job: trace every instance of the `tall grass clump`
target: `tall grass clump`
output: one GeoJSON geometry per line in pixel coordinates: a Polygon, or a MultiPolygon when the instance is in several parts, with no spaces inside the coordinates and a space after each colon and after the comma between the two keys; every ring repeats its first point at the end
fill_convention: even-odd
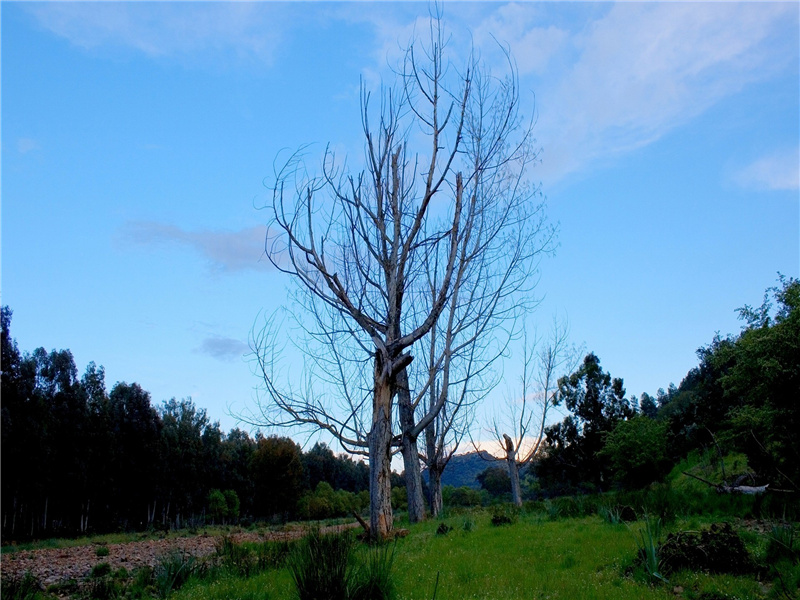
{"type": "Polygon", "coordinates": [[[766,553],[766,558],[769,563],[773,563],[785,559],[795,562],[800,558],[800,546],[793,526],[789,524],[774,525],[771,532],[768,536],[768,541],[766,553]]]}
{"type": "Polygon", "coordinates": [[[45,598],[44,590],[41,584],[37,578],[28,571],[21,577],[3,577],[0,587],[1,595],[3,600],[37,600],[45,598]]]}
{"type": "Polygon", "coordinates": [[[222,569],[236,576],[243,577],[249,577],[257,571],[258,565],[258,561],[256,555],[249,547],[235,543],[231,537],[226,535],[220,538],[216,544],[216,550],[219,563],[222,569]]]}
{"type": "Polygon", "coordinates": [[[176,590],[183,586],[192,576],[199,575],[201,571],[201,567],[196,558],[189,553],[181,552],[174,552],[163,557],[154,570],[154,580],[156,591],[161,598],[166,598],[171,592],[176,590]]]}
{"type": "Polygon", "coordinates": [[[367,550],[364,554],[357,553],[356,542],[351,532],[323,535],[318,530],[314,530],[295,546],[288,559],[288,565],[298,600],[391,600],[397,596],[392,571],[394,560],[394,546],[384,545],[367,550]]]}
{"type": "Polygon", "coordinates": [[[288,565],[296,590],[297,598],[301,600],[347,600],[353,576],[354,548],[355,540],[349,532],[325,535],[315,528],[297,546],[289,558],[288,565]]]}
{"type": "Polygon", "coordinates": [[[350,596],[351,600],[393,600],[396,596],[396,589],[392,573],[396,544],[381,545],[367,551],[366,558],[357,570],[355,574],[350,596]]]}

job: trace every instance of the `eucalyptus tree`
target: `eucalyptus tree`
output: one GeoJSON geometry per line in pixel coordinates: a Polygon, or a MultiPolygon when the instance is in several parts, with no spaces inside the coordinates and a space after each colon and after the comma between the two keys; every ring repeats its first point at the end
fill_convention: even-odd
{"type": "Polygon", "coordinates": [[[277,269],[290,275],[295,284],[290,314],[302,335],[292,337],[305,357],[303,386],[294,385],[281,365],[278,321],[270,319],[252,340],[265,392],[249,420],[270,426],[305,427],[330,433],[348,451],[368,455],[370,470],[370,533],[374,538],[386,537],[392,529],[390,466],[394,450],[401,448],[413,481],[420,480],[416,437],[430,425],[448,401],[448,365],[458,339],[454,329],[461,320],[484,324],[471,333],[475,340],[491,334],[500,316],[514,317],[517,304],[505,300],[526,288],[540,245],[534,242],[544,228],[538,189],[526,182],[526,171],[535,157],[530,122],[521,119],[516,73],[511,60],[505,77],[492,77],[472,53],[459,68],[445,58],[447,43],[440,18],[433,18],[427,44],[409,43],[392,87],[382,88],[378,109],[371,101],[372,96],[362,85],[361,114],[366,166],[353,171],[327,148],[316,171],[307,166],[300,150],[276,168],[265,252],[277,269]],[[433,330],[444,330],[453,339],[443,344],[434,370],[443,383],[434,401],[423,410],[414,401],[426,396],[435,378],[431,376],[412,393],[408,368],[433,330]],[[478,310],[492,311],[492,319],[473,315],[478,310]]]}

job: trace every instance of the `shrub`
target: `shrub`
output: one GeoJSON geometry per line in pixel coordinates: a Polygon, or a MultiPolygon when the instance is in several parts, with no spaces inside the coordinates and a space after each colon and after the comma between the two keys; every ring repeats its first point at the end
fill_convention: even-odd
{"type": "Polygon", "coordinates": [[[627,420],[620,421],[606,437],[604,446],[598,455],[608,460],[617,480],[630,487],[640,487],[660,478],[664,473],[669,464],[666,453],[667,443],[667,423],[654,420],[643,415],[639,415],[627,420]]]}
{"type": "Polygon", "coordinates": [[[208,512],[213,522],[222,522],[227,515],[227,505],[225,495],[218,489],[211,489],[208,495],[208,512]]]}
{"type": "Polygon", "coordinates": [[[699,532],[680,532],[668,535],[661,549],[665,566],[668,571],[678,570],[684,568],[720,573],[741,574],[754,571],[754,564],[742,540],[729,523],[712,524],[709,528],[699,532]]]}
{"type": "Polygon", "coordinates": [[[235,521],[239,517],[240,509],[240,501],[237,493],[233,490],[225,490],[223,493],[226,505],[226,509],[227,517],[235,521]]]}
{"type": "Polygon", "coordinates": [[[109,555],[110,551],[108,547],[104,545],[100,546],[96,549],[95,553],[97,557],[105,557],[109,555]]]}
{"type": "Polygon", "coordinates": [[[493,526],[509,525],[515,523],[518,518],[518,513],[519,509],[513,505],[508,504],[506,505],[499,505],[494,507],[492,513],[491,522],[493,526]]]}
{"type": "Polygon", "coordinates": [[[111,572],[111,565],[106,562],[95,564],[95,566],[92,569],[90,575],[91,578],[100,578],[110,574],[111,572]]]}
{"type": "Polygon", "coordinates": [[[473,531],[475,526],[475,522],[473,518],[471,516],[467,516],[464,521],[462,527],[465,532],[469,532],[473,531]]]}

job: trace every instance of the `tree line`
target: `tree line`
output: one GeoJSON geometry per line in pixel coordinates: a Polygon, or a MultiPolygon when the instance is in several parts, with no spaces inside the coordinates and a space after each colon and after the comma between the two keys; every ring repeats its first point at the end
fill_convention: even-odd
{"type": "MultiPolygon", "coordinates": [[[[540,451],[522,477],[522,486],[528,499],[566,494],[604,492],[614,489],[640,489],[663,479],[666,474],[693,451],[710,451],[720,460],[729,453],[742,453],[747,459],[748,471],[726,474],[729,480],[709,482],[725,492],[740,486],[794,493],[800,492],[800,362],[800,280],[780,277],[778,285],[767,290],[761,307],[745,306],[737,310],[744,324],[739,335],[715,336],[709,344],[698,349],[699,364],[688,372],[679,385],[657,390],[656,396],[625,397],[624,381],[603,370],[597,355],[590,352],[574,372],[559,379],[553,404],[567,408],[567,417],[545,428],[540,451]]],[[[495,497],[513,493],[515,470],[492,466],[478,477],[482,487],[495,497]]]]}
{"type": "Polygon", "coordinates": [[[13,539],[128,529],[165,528],[244,519],[327,518],[363,509],[368,504],[368,466],[343,455],[337,457],[325,443],[318,443],[306,452],[290,438],[253,435],[237,427],[226,433],[189,399],[171,399],[155,405],[149,393],[136,383],[117,382],[108,392],[103,367],[91,362],[80,377],[70,350],[20,352],[10,333],[11,309],[2,307],[2,536],[13,539]]]}

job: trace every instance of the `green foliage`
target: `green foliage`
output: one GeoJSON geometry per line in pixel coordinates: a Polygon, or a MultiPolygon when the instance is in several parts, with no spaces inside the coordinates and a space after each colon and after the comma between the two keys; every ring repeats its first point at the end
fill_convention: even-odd
{"type": "Polygon", "coordinates": [[[667,424],[641,415],[628,420],[620,421],[612,431],[607,434],[603,448],[599,453],[599,457],[608,459],[615,479],[632,488],[641,487],[663,477],[669,464],[666,454],[667,440],[667,424]]]}
{"type": "Polygon", "coordinates": [[[213,522],[223,522],[228,514],[226,499],[223,493],[218,489],[212,489],[208,495],[208,512],[213,522]]]}
{"type": "Polygon", "coordinates": [[[387,543],[372,548],[366,552],[366,557],[362,561],[360,566],[356,569],[349,595],[350,600],[392,600],[397,597],[397,593],[393,573],[393,568],[396,545],[387,543]]]}
{"type": "Polygon", "coordinates": [[[408,506],[407,489],[404,487],[397,487],[393,486],[391,490],[391,500],[392,510],[401,511],[407,510],[408,506]]]}
{"type": "Polygon", "coordinates": [[[356,494],[343,490],[334,491],[333,487],[325,481],[320,481],[312,494],[306,493],[300,500],[298,506],[299,515],[302,519],[311,520],[322,520],[337,517],[350,516],[353,511],[360,513],[368,506],[369,498],[367,493],[356,494]]]}
{"type": "Polygon", "coordinates": [[[313,530],[296,547],[289,560],[289,567],[299,600],[346,600],[352,584],[353,574],[353,562],[354,538],[348,533],[332,535],[323,535],[317,530],[313,530]]]}
{"type": "Polygon", "coordinates": [[[202,572],[202,567],[195,557],[190,554],[183,552],[173,552],[161,558],[153,572],[156,591],[161,598],[166,598],[172,591],[180,589],[192,576],[202,572]]]}
{"type": "Polygon", "coordinates": [[[100,578],[110,574],[112,569],[110,564],[106,562],[95,564],[92,569],[90,575],[91,578],[100,578]]]}
{"type": "Polygon", "coordinates": [[[257,562],[259,571],[284,567],[293,548],[290,542],[284,541],[264,541],[256,547],[257,562]]]}
{"type": "Polygon", "coordinates": [[[223,492],[225,500],[227,515],[228,518],[235,521],[239,517],[240,509],[240,501],[238,495],[235,490],[229,489],[223,492]]]}
{"type": "Polygon", "coordinates": [[[241,577],[249,577],[257,571],[259,565],[257,557],[250,547],[240,544],[235,543],[232,537],[228,536],[223,536],[216,541],[216,551],[220,566],[229,573],[241,577]]]}
{"type": "Polygon", "coordinates": [[[701,570],[713,573],[721,573],[742,574],[754,571],[754,563],[742,539],[729,523],[716,523],[699,532],[689,532],[681,531],[668,535],[660,549],[665,569],[669,572],[684,569],[701,570]]]}
{"type": "Polygon", "coordinates": [[[496,497],[511,493],[511,482],[507,468],[497,466],[493,466],[487,468],[476,476],[476,478],[480,484],[482,489],[485,489],[491,496],[496,497]]]}
{"type": "Polygon", "coordinates": [[[482,498],[481,494],[478,490],[464,486],[456,488],[447,485],[442,488],[443,503],[446,507],[472,507],[481,506],[482,502],[482,498]]]}
{"type": "Polygon", "coordinates": [[[646,573],[652,582],[658,582],[669,583],[662,573],[662,561],[660,555],[661,520],[645,519],[644,527],[638,531],[638,535],[634,533],[634,537],[637,546],[639,559],[644,567],[646,573]]]}
{"type": "Polygon", "coordinates": [[[436,534],[439,535],[447,535],[452,529],[451,525],[450,527],[446,522],[441,522],[437,528],[436,530],[436,534]]]}
{"type": "Polygon", "coordinates": [[[39,600],[45,598],[44,590],[38,579],[29,572],[27,572],[21,577],[3,577],[0,589],[3,600],[39,600]]]}
{"type": "Polygon", "coordinates": [[[255,487],[256,502],[264,515],[296,515],[298,502],[303,492],[304,478],[301,449],[295,442],[288,438],[277,437],[259,438],[257,447],[251,459],[251,474],[255,487]]]}
{"type": "Polygon", "coordinates": [[[105,557],[109,555],[110,551],[108,547],[104,545],[102,545],[97,547],[95,553],[97,557],[105,557]]]}
{"type": "Polygon", "coordinates": [[[622,379],[612,377],[601,369],[599,358],[591,352],[584,359],[582,366],[575,373],[560,379],[555,404],[564,403],[571,414],[562,421],[546,429],[547,449],[545,456],[537,465],[537,473],[550,487],[573,488],[579,486],[597,488],[609,476],[607,464],[598,454],[603,446],[606,435],[612,431],[618,423],[633,416],[634,412],[625,396],[622,379]]]}
{"type": "Polygon", "coordinates": [[[766,559],[768,563],[775,563],[785,559],[795,563],[800,561],[800,543],[797,538],[797,534],[794,527],[790,524],[782,524],[780,525],[774,525],[769,536],[766,554],[766,559]]]}
{"type": "Polygon", "coordinates": [[[396,594],[392,570],[394,559],[394,547],[387,544],[375,547],[363,553],[358,554],[354,537],[348,532],[326,535],[314,530],[299,542],[289,558],[289,568],[295,587],[296,597],[302,600],[392,600],[396,594]]]}
{"type": "Polygon", "coordinates": [[[491,523],[494,526],[512,525],[512,524],[516,523],[519,517],[519,510],[514,504],[503,504],[501,505],[495,505],[492,510],[491,523]]]}
{"type": "Polygon", "coordinates": [[[469,515],[463,520],[462,528],[464,532],[470,532],[474,530],[475,526],[475,521],[473,517],[469,515]]]}

